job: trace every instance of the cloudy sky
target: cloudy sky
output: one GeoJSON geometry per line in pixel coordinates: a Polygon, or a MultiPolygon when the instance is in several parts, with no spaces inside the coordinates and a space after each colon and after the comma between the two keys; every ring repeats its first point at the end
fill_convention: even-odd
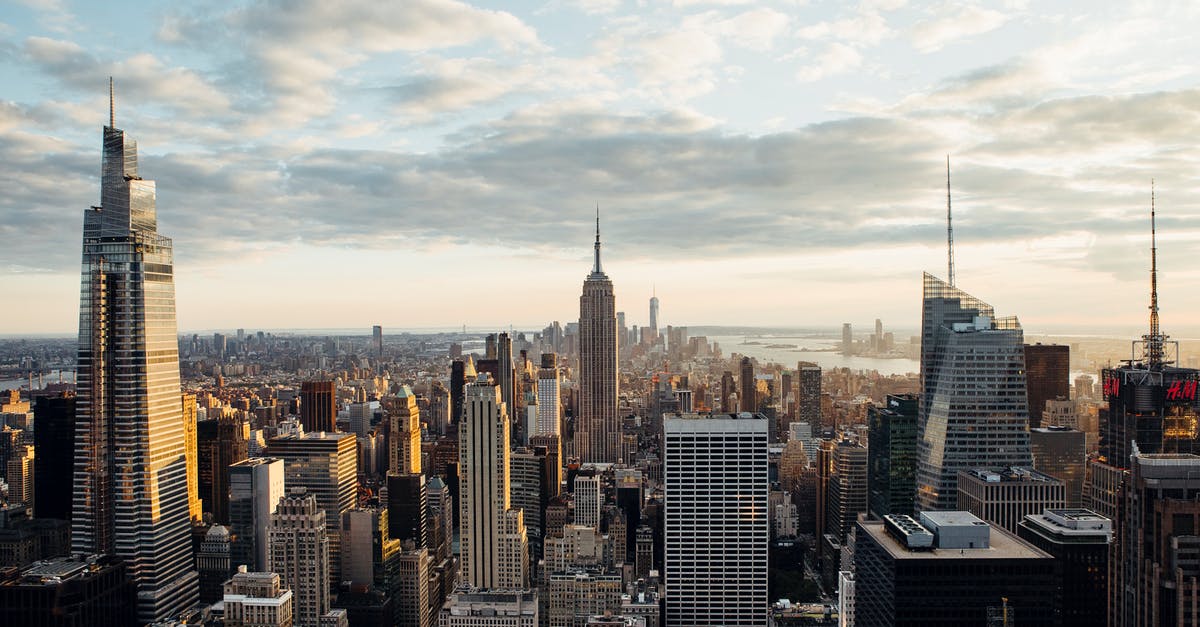
{"type": "Polygon", "coordinates": [[[644,324],[650,291],[657,290],[665,323],[815,326],[882,319],[891,327],[918,325],[921,270],[945,274],[945,156],[952,160],[958,285],[1022,320],[1028,332],[1141,331],[1146,314],[1150,179],[1157,179],[1163,321],[1168,332],[1200,331],[1198,289],[1200,120],[1200,6],[1193,2],[821,2],[817,0],[532,0],[528,2],[253,0],[235,3],[0,2],[0,294],[0,333],[70,332],[76,327],[82,212],[99,201],[100,131],[107,119],[107,76],[116,77],[116,123],[139,141],[142,175],[158,182],[159,231],[174,238],[180,329],[220,328],[530,326],[577,317],[580,285],[589,270],[594,207],[601,206],[606,268],[631,323],[644,324]]]}

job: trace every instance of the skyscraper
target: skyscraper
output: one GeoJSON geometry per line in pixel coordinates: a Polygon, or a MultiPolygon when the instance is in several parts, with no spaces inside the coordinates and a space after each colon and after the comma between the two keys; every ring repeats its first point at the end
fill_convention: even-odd
{"type": "Polygon", "coordinates": [[[292,590],[295,596],[294,624],[300,627],[318,627],[322,616],[330,609],[329,588],[331,558],[329,548],[329,537],[326,532],[326,512],[319,507],[316,498],[301,488],[289,488],[289,495],[281,499],[271,519],[270,536],[270,571],[279,574],[283,587],[292,590]]]}
{"type": "Polygon", "coordinates": [[[198,487],[204,511],[211,513],[216,523],[223,524],[229,523],[229,466],[248,457],[249,424],[238,415],[225,415],[197,423],[198,467],[198,487]]]}
{"type": "Polygon", "coordinates": [[[183,423],[185,435],[185,457],[187,472],[187,487],[190,518],[194,524],[202,522],[203,506],[199,492],[199,481],[197,416],[198,410],[196,395],[184,393],[181,398],[183,423]]]}
{"type": "Polygon", "coordinates": [[[951,510],[956,508],[958,471],[977,467],[1032,466],[1024,369],[1023,330],[1015,317],[995,319],[992,307],[931,275],[925,274],[922,324],[921,379],[923,387],[918,426],[917,504],[919,510],[951,510]]]}
{"type": "Polygon", "coordinates": [[[171,239],[157,233],[154,183],[138,176],[136,142],[116,127],[110,107],[110,120],[103,133],[101,205],[85,212],[83,243],[77,383],[76,445],[72,535],[72,551],[87,554],[114,554],[124,560],[138,589],[138,618],[141,624],[170,616],[197,602],[198,576],[192,565],[184,430],[181,412],[171,239]]]}
{"type": "Polygon", "coordinates": [[[594,267],[584,283],[580,303],[579,336],[579,415],[576,421],[574,453],[585,463],[615,463],[619,456],[621,430],[618,412],[618,373],[615,301],[612,282],[602,269],[600,254],[599,215],[597,211],[596,239],[594,246],[594,267]]]}
{"type": "Polygon", "coordinates": [[[421,473],[421,435],[420,416],[415,395],[408,385],[400,386],[394,402],[389,403],[390,417],[390,436],[389,440],[390,456],[389,470],[395,473],[421,473]]]}
{"type": "Polygon", "coordinates": [[[284,496],[284,461],[273,458],[250,458],[233,464],[229,468],[229,503],[231,542],[231,556],[233,567],[245,565],[248,570],[256,572],[268,570],[270,516],[284,496]]]}
{"type": "Polygon", "coordinates": [[[517,408],[517,400],[515,396],[515,377],[512,348],[512,339],[508,333],[499,333],[497,338],[496,355],[496,381],[501,393],[501,399],[509,411],[510,419],[517,419],[518,415],[517,408]]]}
{"type": "Polygon", "coordinates": [[[802,422],[808,423],[814,433],[821,429],[821,383],[822,371],[819,365],[807,362],[799,362],[797,370],[797,419],[802,422]]]}
{"type": "Polygon", "coordinates": [[[868,505],[871,517],[880,518],[888,514],[911,514],[914,508],[917,455],[917,427],[918,397],[912,394],[888,395],[884,407],[870,406],[868,410],[868,505]]]}
{"type": "Polygon", "coordinates": [[[381,325],[375,325],[372,329],[372,348],[377,358],[382,358],[383,354],[383,330],[381,325]]]}
{"type": "Polygon", "coordinates": [[[737,414],[715,415],[687,414],[664,418],[665,555],[666,603],[665,625],[669,627],[738,626],[758,626],[767,625],[768,471],[768,425],[765,416],[737,414]]]}
{"type": "Polygon", "coordinates": [[[538,414],[537,435],[553,435],[557,436],[561,434],[561,426],[560,376],[557,364],[557,355],[553,353],[548,353],[541,356],[541,366],[538,372],[538,414]]]}
{"type": "Polygon", "coordinates": [[[649,327],[652,338],[657,338],[659,334],[658,320],[659,314],[659,299],[653,294],[649,302],[649,327]]]}
{"type": "Polygon", "coordinates": [[[300,397],[301,402],[300,413],[301,423],[306,431],[318,432],[323,431],[329,432],[336,431],[337,410],[336,391],[335,381],[331,380],[302,381],[300,397]]]}
{"type": "Polygon", "coordinates": [[[70,519],[72,494],[72,465],[75,454],[74,444],[76,412],[76,398],[73,393],[64,393],[58,396],[43,396],[37,398],[35,407],[34,454],[34,472],[37,488],[34,493],[34,515],[39,518],[70,519]]]}
{"type": "Polygon", "coordinates": [[[743,412],[753,412],[757,411],[757,393],[753,361],[748,357],[743,356],[740,363],[739,386],[739,410],[743,412]]]}
{"type": "Polygon", "coordinates": [[[1042,427],[1042,414],[1046,407],[1046,401],[1070,397],[1069,363],[1070,347],[1066,345],[1036,343],[1024,346],[1029,410],[1030,428],[1042,427]]]}
{"type": "Polygon", "coordinates": [[[500,389],[484,374],[466,386],[464,418],[459,430],[460,444],[460,537],[462,570],[464,582],[477,588],[497,588],[518,589],[526,586],[528,564],[516,565],[511,562],[526,550],[524,529],[519,510],[510,510],[510,422],[506,407],[500,399],[500,389]],[[513,519],[508,515],[516,513],[517,519],[513,519]]]}

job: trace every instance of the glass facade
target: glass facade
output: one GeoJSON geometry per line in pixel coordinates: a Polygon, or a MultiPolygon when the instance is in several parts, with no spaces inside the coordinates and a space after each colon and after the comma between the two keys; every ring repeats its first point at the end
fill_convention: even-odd
{"type": "Polygon", "coordinates": [[[1028,426],[1028,412],[1022,329],[1015,317],[996,319],[991,306],[926,273],[924,280],[921,362],[922,389],[918,428],[917,506],[919,510],[951,510],[957,507],[957,472],[976,467],[1032,466],[1028,426]]]}
{"type": "Polygon", "coordinates": [[[117,128],[104,128],[101,205],[85,212],[81,288],[72,534],[73,551],[91,554],[114,554],[125,560],[138,589],[138,619],[143,623],[173,615],[197,601],[197,573],[193,571],[184,429],[180,392],[171,240],[156,233],[155,185],[138,177],[136,143],[117,128]]]}

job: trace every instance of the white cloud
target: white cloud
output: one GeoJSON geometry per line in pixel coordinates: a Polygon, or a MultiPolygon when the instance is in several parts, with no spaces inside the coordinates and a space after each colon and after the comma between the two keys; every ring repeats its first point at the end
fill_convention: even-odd
{"type": "Polygon", "coordinates": [[[853,48],[841,43],[833,43],[811,64],[801,67],[796,74],[797,79],[802,82],[812,82],[843,73],[861,66],[863,59],[861,54],[853,48]]]}
{"type": "Polygon", "coordinates": [[[992,31],[1005,24],[1010,17],[1000,12],[975,6],[963,6],[955,15],[921,22],[914,26],[911,34],[913,45],[919,52],[928,53],[938,51],[948,44],[992,31]]]}

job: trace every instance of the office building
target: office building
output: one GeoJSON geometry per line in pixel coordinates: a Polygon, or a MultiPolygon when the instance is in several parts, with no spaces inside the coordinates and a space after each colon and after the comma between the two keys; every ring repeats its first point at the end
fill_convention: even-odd
{"type": "Polygon", "coordinates": [[[124,627],[141,623],[137,619],[136,589],[120,559],[110,556],[74,556],[40,561],[26,568],[0,570],[0,623],[7,626],[30,625],[48,625],[68,627],[124,627]]]}
{"type": "Polygon", "coordinates": [[[377,359],[382,359],[383,355],[383,328],[379,324],[372,327],[372,348],[377,359]]]}
{"type": "MultiPolygon", "coordinates": [[[[860,514],[867,512],[868,449],[854,442],[844,440],[837,443],[832,450],[832,473],[828,480],[825,533],[834,535],[839,543],[844,543],[860,514]]],[[[837,560],[841,556],[833,555],[832,559],[837,560]]]]}
{"type": "Polygon", "coordinates": [[[852,327],[850,323],[843,323],[842,328],[842,356],[852,356],[854,353],[854,349],[852,327]]]}
{"type": "Polygon", "coordinates": [[[819,431],[822,425],[821,406],[821,397],[822,371],[820,367],[814,364],[806,362],[799,362],[797,372],[797,407],[796,416],[798,421],[808,424],[812,431],[819,431]]]}
{"type": "Polygon", "coordinates": [[[918,398],[915,394],[887,395],[883,406],[871,405],[868,409],[868,508],[872,518],[879,519],[888,514],[912,514],[914,507],[916,488],[918,398]]]}
{"type": "Polygon", "coordinates": [[[464,417],[459,429],[460,447],[460,501],[459,505],[461,561],[464,583],[479,589],[522,589],[526,584],[529,564],[514,564],[510,561],[528,551],[519,510],[510,510],[510,424],[507,408],[500,399],[500,389],[484,374],[466,386],[464,417]]]}
{"type": "Polygon", "coordinates": [[[1109,582],[1111,612],[1108,624],[1117,627],[1148,627],[1156,625],[1194,625],[1200,623],[1200,539],[1195,533],[1200,527],[1200,456],[1188,453],[1141,453],[1139,441],[1130,445],[1132,452],[1121,504],[1115,524],[1116,534],[1110,555],[1111,563],[1109,582]]]}
{"type": "Polygon", "coordinates": [[[649,302],[649,328],[651,337],[656,340],[659,335],[659,325],[658,321],[659,315],[659,307],[660,303],[656,295],[653,294],[649,302]]]}
{"type": "Polygon", "coordinates": [[[557,435],[535,435],[530,440],[530,446],[535,449],[545,448],[546,454],[547,477],[545,486],[550,498],[558,496],[561,490],[562,476],[562,458],[561,437],[557,435]]]}
{"type": "Polygon", "coordinates": [[[196,566],[199,573],[200,593],[200,602],[206,604],[214,603],[220,600],[223,594],[223,584],[232,575],[230,537],[229,530],[222,525],[216,524],[209,528],[196,553],[196,566]]]}
{"type": "Polygon", "coordinates": [[[919,511],[956,509],[958,471],[978,467],[1032,466],[1032,456],[1029,443],[1022,328],[1015,317],[995,319],[993,307],[930,275],[925,273],[922,323],[921,376],[924,394],[919,410],[918,433],[917,502],[919,511]]]}
{"type": "Polygon", "coordinates": [[[225,627],[290,627],[294,622],[294,596],[291,590],[283,588],[280,577],[277,573],[248,571],[245,567],[239,567],[238,571],[223,587],[223,622],[225,627]]]}
{"type": "Polygon", "coordinates": [[[407,385],[402,385],[388,405],[390,418],[389,457],[389,471],[401,474],[407,473],[420,474],[422,470],[421,461],[421,426],[420,415],[416,400],[416,396],[407,385]]]}
{"type": "Polygon", "coordinates": [[[72,473],[75,450],[74,444],[76,411],[76,399],[73,393],[68,392],[55,396],[41,396],[35,401],[34,458],[34,476],[38,488],[34,494],[33,508],[35,517],[69,520],[71,516],[72,483],[73,479],[72,473]]]}
{"type": "Polygon", "coordinates": [[[557,357],[553,352],[541,355],[541,365],[537,375],[538,412],[537,435],[551,435],[560,436],[561,430],[560,373],[557,364],[557,357]]]}
{"type": "Polygon", "coordinates": [[[212,514],[214,522],[221,524],[229,524],[229,466],[248,458],[249,424],[235,413],[197,422],[198,466],[198,490],[204,510],[212,514]]]}
{"type": "Polygon", "coordinates": [[[139,176],[136,142],[115,126],[110,106],[110,120],[103,132],[101,204],[84,213],[76,408],[72,524],[73,551],[83,554],[111,554],[123,560],[137,587],[137,620],[145,623],[175,615],[197,601],[198,579],[192,563],[184,432],[181,412],[172,241],[157,232],[154,183],[139,176]]]}
{"type": "Polygon", "coordinates": [[[496,362],[495,379],[501,393],[501,399],[509,411],[510,419],[517,419],[520,415],[519,407],[520,401],[517,391],[512,347],[512,339],[508,333],[499,333],[496,342],[496,362]]]}
{"type": "Polygon", "coordinates": [[[550,499],[548,482],[550,477],[547,450],[543,447],[524,447],[512,450],[510,457],[510,499],[511,507],[523,511],[530,556],[530,564],[536,564],[542,553],[542,539],[544,535],[545,509],[550,499]]]}
{"type": "Polygon", "coordinates": [[[300,394],[300,421],[305,431],[312,432],[331,432],[336,431],[337,410],[336,383],[332,380],[312,380],[302,382],[300,394]]]}
{"type": "Polygon", "coordinates": [[[411,542],[416,547],[429,546],[428,496],[427,483],[424,475],[411,473],[401,474],[389,473],[386,478],[387,492],[386,500],[388,509],[389,535],[403,543],[411,542]]]}
{"type": "Polygon", "coordinates": [[[396,559],[398,566],[398,579],[391,597],[395,606],[395,624],[414,627],[429,627],[433,624],[436,609],[440,607],[440,603],[435,606],[431,603],[430,595],[435,583],[431,579],[433,572],[433,565],[429,550],[423,547],[405,549],[399,553],[396,559]]]}
{"type": "Polygon", "coordinates": [[[1081,507],[1087,454],[1086,443],[1086,434],[1078,430],[1066,427],[1044,427],[1030,429],[1030,437],[1034,469],[1064,482],[1066,507],[1077,508],[1081,507]]]}
{"type": "Polygon", "coordinates": [[[289,494],[282,499],[272,517],[269,533],[270,553],[270,571],[279,574],[282,586],[295,594],[294,608],[295,624],[299,627],[321,627],[321,619],[330,609],[330,555],[325,512],[318,504],[316,496],[307,492],[304,487],[289,487],[289,494]]]}
{"type": "Polygon", "coordinates": [[[203,523],[203,505],[199,490],[199,450],[197,417],[198,413],[198,407],[195,394],[186,393],[181,395],[181,406],[185,443],[185,455],[189,517],[193,525],[203,523]]]}
{"type": "MultiPolygon", "coordinates": [[[[403,577],[401,565],[402,545],[400,540],[390,537],[388,530],[388,513],[386,509],[368,507],[349,510],[343,514],[342,529],[343,543],[341,584],[356,587],[373,588],[383,592],[388,598],[393,599],[391,621],[400,620],[398,598],[403,577]]],[[[405,600],[410,602],[406,608],[411,616],[418,617],[424,614],[414,613],[410,598],[405,600]]],[[[422,589],[428,587],[428,567],[425,568],[425,578],[420,580],[422,589]]],[[[397,623],[418,625],[419,621],[397,623]]]]}
{"type": "Polygon", "coordinates": [[[473,590],[465,589],[450,595],[438,616],[437,627],[536,627],[540,626],[538,595],[536,591],[473,590]]]}
{"type": "MultiPolygon", "coordinates": [[[[469,354],[466,361],[459,359],[454,360],[451,364],[450,387],[450,423],[455,430],[461,421],[464,396],[463,396],[466,382],[475,380],[473,376],[468,379],[467,372],[467,364],[473,360],[469,354]]],[[[471,371],[475,370],[472,364],[471,371]]]]}
{"type": "Polygon", "coordinates": [[[1026,516],[1017,527],[1019,538],[1053,556],[1058,565],[1058,586],[1060,593],[1056,606],[1060,611],[1063,625],[1105,625],[1107,620],[1107,605],[1100,601],[1107,596],[1108,554],[1113,532],[1112,521],[1089,510],[1075,509],[1056,509],[1026,516]]]}
{"type": "Polygon", "coordinates": [[[1029,415],[1029,424],[1032,429],[1042,426],[1042,417],[1047,401],[1070,398],[1070,378],[1069,367],[1070,363],[1069,346],[1064,345],[1036,343],[1024,345],[1029,415]]]}
{"type": "Polygon", "coordinates": [[[546,622],[548,627],[573,627],[586,624],[589,616],[619,613],[623,591],[622,580],[620,574],[584,569],[572,569],[549,574],[547,582],[540,591],[545,600],[546,622]]]}
{"type": "Polygon", "coordinates": [[[348,433],[314,432],[299,434],[284,434],[271,439],[268,444],[267,456],[280,459],[284,462],[284,481],[287,489],[304,488],[316,501],[325,514],[325,524],[329,532],[329,540],[331,587],[340,582],[340,526],[342,514],[355,506],[357,499],[357,452],[355,435],[348,433]]]}
{"type": "Polygon", "coordinates": [[[232,565],[236,567],[245,565],[250,572],[259,572],[268,570],[269,552],[269,534],[271,515],[281,498],[285,496],[284,461],[274,458],[251,458],[232,464],[229,468],[229,501],[232,565]]]}
{"type": "Polygon", "coordinates": [[[593,469],[587,473],[581,472],[575,479],[574,486],[575,524],[599,529],[600,511],[603,500],[601,488],[601,476],[593,469]]]}
{"type": "Polygon", "coordinates": [[[579,334],[579,397],[574,436],[574,455],[586,463],[615,463],[619,455],[621,430],[618,412],[618,350],[615,299],[612,282],[602,269],[600,255],[599,218],[597,214],[596,240],[594,246],[594,267],[584,283],[580,303],[579,334]]]}
{"type": "Polygon", "coordinates": [[[765,416],[740,414],[710,415],[690,414],[664,417],[665,565],[666,596],[665,625],[672,627],[763,625],[767,623],[768,467],[768,428],[765,416]]]}
{"type": "Polygon", "coordinates": [[[739,411],[752,413],[758,411],[757,390],[753,361],[748,357],[742,357],[740,364],[739,377],[738,383],[739,387],[738,400],[739,398],[739,411]]]}
{"type": "Polygon", "coordinates": [[[961,510],[966,511],[1013,534],[1017,532],[1017,525],[1029,514],[1036,514],[1048,509],[1062,509],[1066,507],[1065,487],[1063,481],[1026,467],[1010,467],[1006,468],[979,468],[960,471],[958,486],[959,494],[958,505],[961,510]]]}
{"type": "Polygon", "coordinates": [[[1049,626],[1058,624],[1056,614],[1057,583],[1054,559],[1049,554],[966,512],[922,512],[918,521],[907,515],[887,515],[883,521],[857,521],[854,555],[854,611],[856,627],[915,627],[1007,624],[992,621],[1007,614],[1009,625],[1049,626]]]}

